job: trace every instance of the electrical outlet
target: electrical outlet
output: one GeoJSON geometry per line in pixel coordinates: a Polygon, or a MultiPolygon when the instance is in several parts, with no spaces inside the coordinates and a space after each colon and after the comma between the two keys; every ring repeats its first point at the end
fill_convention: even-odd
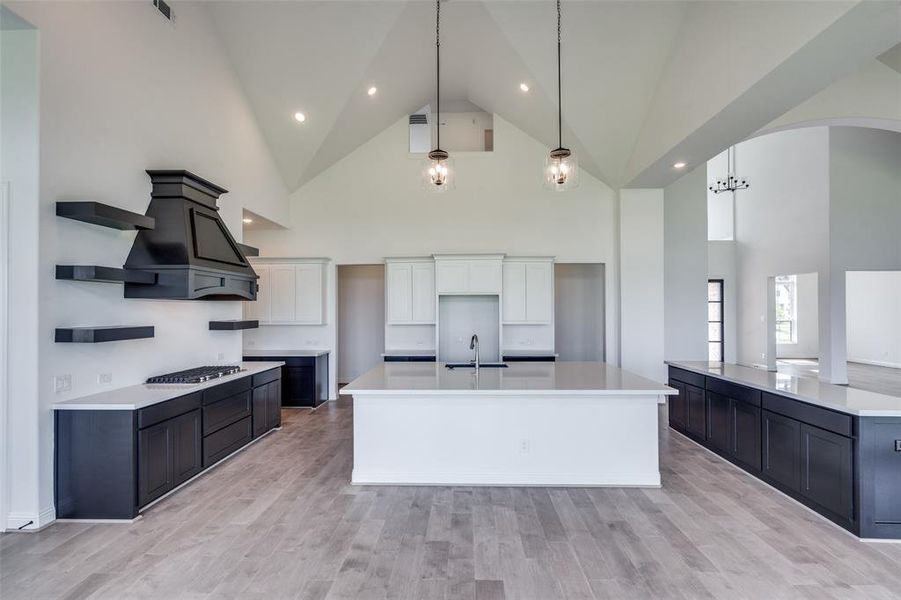
{"type": "Polygon", "coordinates": [[[71,391],[72,387],[72,378],[71,374],[64,374],[55,376],[54,381],[54,387],[55,393],[59,393],[71,391]]]}
{"type": "Polygon", "coordinates": [[[219,361],[223,361],[225,357],[225,354],[220,352],[220,353],[217,354],[217,360],[219,361]]]}
{"type": "Polygon", "coordinates": [[[530,451],[530,440],[528,439],[522,439],[520,442],[520,453],[523,454],[528,454],[530,451]]]}
{"type": "Polygon", "coordinates": [[[100,373],[97,377],[98,384],[105,385],[110,385],[112,382],[112,373],[100,373]]]}
{"type": "Polygon", "coordinates": [[[895,440],[895,451],[897,452],[901,452],[901,440],[895,440]]]}
{"type": "Polygon", "coordinates": [[[766,360],[767,356],[766,353],[762,353],[761,355],[761,359],[766,360]]]}

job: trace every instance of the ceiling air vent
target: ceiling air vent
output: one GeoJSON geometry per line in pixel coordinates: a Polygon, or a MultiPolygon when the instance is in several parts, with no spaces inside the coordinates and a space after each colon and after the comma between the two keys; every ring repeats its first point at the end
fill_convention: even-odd
{"type": "Polygon", "coordinates": [[[411,114],[409,117],[409,125],[428,125],[428,118],[426,114],[411,114]]]}
{"type": "Polygon", "coordinates": [[[159,11],[167,20],[172,20],[172,15],[170,6],[163,0],[153,0],[153,4],[159,11]]]}

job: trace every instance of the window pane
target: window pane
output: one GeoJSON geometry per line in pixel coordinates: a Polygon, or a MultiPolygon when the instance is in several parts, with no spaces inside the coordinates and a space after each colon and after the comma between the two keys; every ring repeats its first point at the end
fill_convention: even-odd
{"type": "Polygon", "coordinates": [[[722,362],[722,344],[719,342],[713,342],[709,344],[709,360],[716,362],[722,362]]]}
{"type": "Polygon", "coordinates": [[[722,286],[720,282],[716,281],[708,282],[708,301],[722,301],[722,286]]]}
{"type": "Polygon", "coordinates": [[[708,320],[717,322],[722,321],[722,304],[718,303],[708,303],[708,320]]]}
{"type": "Polygon", "coordinates": [[[722,323],[708,323],[708,341],[714,341],[718,342],[722,341],[722,323]]]}

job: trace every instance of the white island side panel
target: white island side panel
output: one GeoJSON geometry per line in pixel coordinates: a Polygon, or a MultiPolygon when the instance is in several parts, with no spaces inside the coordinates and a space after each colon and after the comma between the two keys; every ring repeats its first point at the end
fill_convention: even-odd
{"type": "Polygon", "coordinates": [[[660,487],[658,440],[658,395],[639,396],[634,394],[562,395],[559,391],[546,396],[533,394],[515,395],[511,392],[437,395],[386,394],[354,392],[354,466],[352,478],[353,484],[424,485],[470,485],[660,487]]]}

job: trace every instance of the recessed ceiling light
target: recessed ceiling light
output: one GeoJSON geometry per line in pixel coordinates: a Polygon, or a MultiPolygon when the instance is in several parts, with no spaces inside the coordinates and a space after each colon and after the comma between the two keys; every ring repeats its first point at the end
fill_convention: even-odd
{"type": "Polygon", "coordinates": [[[374,85],[367,90],[367,94],[370,96],[372,96],[376,94],[377,93],[377,89],[374,85]]]}
{"type": "Polygon", "coordinates": [[[295,120],[301,123],[305,122],[306,118],[306,116],[301,112],[296,112],[294,115],[295,120]]]}
{"type": "Polygon", "coordinates": [[[530,88],[529,85],[523,82],[522,84],[521,82],[519,86],[522,92],[528,92],[530,88]]]}
{"type": "Polygon", "coordinates": [[[685,167],[687,163],[683,162],[677,162],[673,164],[673,168],[677,169],[681,169],[685,167]]]}
{"type": "Polygon", "coordinates": [[[253,219],[244,217],[246,218],[244,218],[241,220],[246,224],[253,223],[253,219]]]}

